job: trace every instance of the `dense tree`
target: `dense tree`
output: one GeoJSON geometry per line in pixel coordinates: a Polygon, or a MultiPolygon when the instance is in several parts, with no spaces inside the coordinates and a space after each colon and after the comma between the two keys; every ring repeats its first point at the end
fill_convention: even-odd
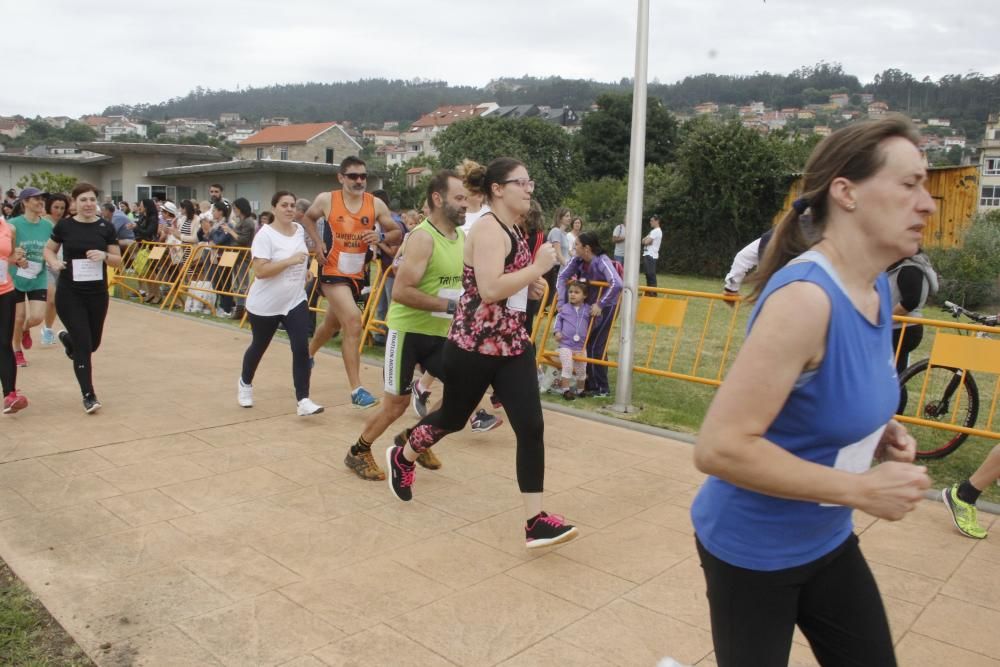
{"type": "Polygon", "coordinates": [[[44,170],[39,172],[33,172],[19,179],[16,184],[19,189],[30,187],[38,188],[44,192],[57,193],[70,193],[75,186],[78,179],[74,176],[44,170]]]}
{"type": "Polygon", "coordinates": [[[494,158],[508,156],[523,161],[536,184],[534,196],[547,211],[557,206],[569,193],[580,174],[580,160],[571,137],[559,127],[536,118],[522,119],[480,117],[452,124],[435,139],[435,144],[440,152],[440,163],[447,168],[457,165],[466,157],[485,165],[494,158]]]}
{"type": "MultiPolygon", "coordinates": [[[[629,165],[629,150],[631,138],[632,95],[614,94],[604,94],[597,98],[598,110],[584,117],[578,139],[586,175],[596,179],[605,177],[620,178],[627,173],[629,165]]],[[[654,98],[647,101],[645,164],[667,164],[672,160],[677,138],[677,123],[659,100],[654,98]]]]}
{"type": "Polygon", "coordinates": [[[768,228],[773,217],[779,209],[792,179],[788,162],[790,152],[783,139],[766,137],[735,122],[722,123],[706,118],[700,118],[685,124],[677,154],[676,166],[681,180],[665,190],[657,207],[664,220],[664,250],[661,254],[661,263],[672,271],[723,276],[735,251],[768,228]]]}

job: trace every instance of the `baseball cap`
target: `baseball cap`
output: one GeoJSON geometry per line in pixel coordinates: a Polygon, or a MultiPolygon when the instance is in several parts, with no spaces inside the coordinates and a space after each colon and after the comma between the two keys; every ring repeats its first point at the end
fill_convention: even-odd
{"type": "Polygon", "coordinates": [[[18,200],[23,201],[33,197],[47,197],[49,193],[46,193],[37,188],[31,187],[23,188],[18,196],[18,200]]]}

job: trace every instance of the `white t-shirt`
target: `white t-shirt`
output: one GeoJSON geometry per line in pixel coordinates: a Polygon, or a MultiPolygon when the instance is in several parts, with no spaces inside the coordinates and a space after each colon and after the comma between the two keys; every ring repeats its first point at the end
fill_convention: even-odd
{"type": "Polygon", "coordinates": [[[566,231],[565,234],[567,239],[569,250],[568,254],[570,258],[575,257],[576,255],[576,242],[577,236],[574,232],[570,231],[566,231]]]}
{"type": "Polygon", "coordinates": [[[461,230],[465,233],[466,237],[469,233],[473,224],[486,213],[491,211],[488,205],[484,203],[481,209],[476,212],[466,212],[465,221],[461,228],[461,230]]]}
{"type": "Polygon", "coordinates": [[[662,239],[662,229],[654,227],[646,237],[652,239],[651,243],[644,246],[643,256],[649,256],[654,258],[658,258],[662,239]]]}
{"type": "MultiPolygon", "coordinates": [[[[277,275],[269,278],[256,278],[250,287],[246,302],[246,309],[255,315],[264,316],[285,315],[300,303],[306,299],[305,286],[308,264],[308,258],[300,265],[287,267],[277,275]]],[[[252,257],[266,259],[270,261],[281,261],[299,253],[307,253],[304,230],[298,223],[293,223],[294,231],[293,236],[285,236],[269,225],[264,225],[254,238],[251,248],[252,257]]]]}
{"type": "MultiPolygon", "coordinates": [[[[624,240],[615,244],[613,252],[615,256],[621,257],[625,256],[626,244],[624,240]]],[[[625,225],[619,224],[613,229],[612,237],[625,236],[625,225]]]]}

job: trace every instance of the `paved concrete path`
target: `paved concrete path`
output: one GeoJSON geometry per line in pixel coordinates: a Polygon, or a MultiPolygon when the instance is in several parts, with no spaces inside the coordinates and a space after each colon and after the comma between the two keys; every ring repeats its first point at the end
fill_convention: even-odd
{"type": "MultiPolygon", "coordinates": [[[[384,485],[359,480],[342,465],[345,448],[357,436],[364,414],[350,408],[339,357],[319,357],[313,379],[313,397],[327,412],[311,418],[295,417],[288,346],[275,342],[259,370],[254,409],[237,408],[234,387],[248,333],[116,301],[111,308],[104,346],[96,356],[96,387],[105,408],[96,416],[84,415],[69,363],[59,348],[32,349],[19,383],[32,402],[28,410],[0,421],[0,554],[99,665],[235,665],[359,665],[650,666],[667,654],[686,664],[713,665],[707,607],[687,509],[702,477],[692,466],[690,445],[548,411],[546,415],[548,508],[582,527],[579,540],[538,554],[525,551],[509,426],[483,435],[467,431],[445,440],[437,450],[445,465],[438,473],[418,469],[413,503],[398,503],[384,485]]],[[[899,524],[856,517],[863,548],[879,579],[902,665],[1000,665],[1000,533],[980,543],[957,535],[940,503],[927,502],[899,524]]],[[[791,664],[816,664],[799,634],[791,664]]],[[[380,368],[363,369],[368,388],[380,389],[380,368]]]]}

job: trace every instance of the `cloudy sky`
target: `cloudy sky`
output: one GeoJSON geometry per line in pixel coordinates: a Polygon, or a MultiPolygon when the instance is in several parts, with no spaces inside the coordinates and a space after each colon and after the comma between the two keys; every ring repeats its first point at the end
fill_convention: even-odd
{"type": "MultiPolygon", "coordinates": [[[[173,1],[164,3],[111,0],[84,6],[77,0],[35,0],[31,21],[8,23],[0,39],[7,82],[0,90],[0,115],[78,115],[99,112],[109,104],[157,102],[185,94],[196,86],[219,89],[308,81],[330,82],[374,77],[445,80],[454,84],[483,85],[495,77],[527,74],[613,81],[634,73],[636,0],[312,0],[173,1]]],[[[667,83],[702,73],[749,74],[759,70],[781,73],[821,61],[839,62],[864,83],[891,66],[921,77],[976,71],[990,75],[1000,73],[1000,16],[986,0],[765,0],[651,0],[649,77],[667,83]]]]}

